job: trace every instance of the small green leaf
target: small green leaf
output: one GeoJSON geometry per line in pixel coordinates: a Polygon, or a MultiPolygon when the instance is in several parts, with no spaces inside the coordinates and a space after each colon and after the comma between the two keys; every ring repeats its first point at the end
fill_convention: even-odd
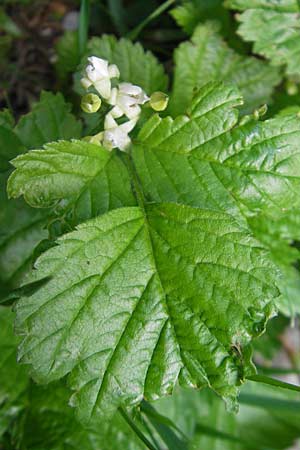
{"type": "Polygon", "coordinates": [[[49,211],[44,211],[34,210],[27,205],[23,199],[13,200],[8,201],[5,188],[7,180],[6,174],[0,174],[0,201],[1,205],[0,214],[0,289],[1,291],[0,298],[7,295],[11,289],[18,287],[24,276],[31,267],[33,260],[33,254],[34,250],[41,240],[45,239],[48,235],[46,228],[46,223],[49,215],[49,211]]]}
{"type": "Polygon", "coordinates": [[[173,116],[186,112],[187,108],[190,104],[197,90],[210,81],[222,81],[225,83],[236,85],[241,91],[244,98],[244,111],[250,111],[264,103],[268,103],[270,99],[275,86],[280,82],[280,76],[278,70],[265,62],[257,59],[253,57],[243,56],[230,49],[218,33],[218,27],[213,23],[208,23],[197,27],[190,41],[180,44],[174,53],[175,65],[174,80],[169,110],[173,116]]]}
{"type": "Polygon", "coordinates": [[[10,160],[14,158],[18,155],[24,152],[26,149],[16,134],[10,129],[5,126],[0,125],[0,172],[4,172],[12,168],[11,163],[10,165],[10,160]]]}
{"type": "Polygon", "coordinates": [[[32,111],[21,118],[15,128],[15,131],[22,143],[28,148],[38,148],[46,143],[60,139],[80,138],[82,125],[70,112],[70,107],[65,101],[61,94],[53,94],[49,92],[42,92],[40,101],[33,106],[32,111]]]}
{"type": "Polygon", "coordinates": [[[170,13],[180,27],[182,27],[187,34],[191,35],[200,22],[204,22],[208,20],[217,20],[221,22],[223,30],[228,30],[230,23],[230,17],[228,12],[223,7],[223,0],[183,0],[181,5],[175,7],[170,13]]]}
{"type": "Polygon", "coordinates": [[[4,109],[0,111],[0,126],[3,127],[7,128],[11,130],[12,130],[15,124],[15,121],[13,116],[9,109],[4,109]]]}
{"type": "Polygon", "coordinates": [[[55,46],[57,56],[57,60],[55,64],[56,71],[58,76],[62,81],[66,81],[69,75],[75,72],[76,68],[80,61],[80,55],[78,45],[78,36],[77,32],[73,31],[66,31],[63,35],[57,42],[55,46]]]}
{"type": "Polygon", "coordinates": [[[264,56],[271,60],[272,64],[279,66],[284,65],[286,69],[286,74],[293,76],[300,74],[300,47],[299,16],[299,5],[297,0],[283,0],[279,1],[255,0],[226,0],[225,4],[230,8],[242,11],[237,17],[241,24],[238,31],[241,36],[247,41],[254,42],[253,51],[256,53],[264,56]]]}

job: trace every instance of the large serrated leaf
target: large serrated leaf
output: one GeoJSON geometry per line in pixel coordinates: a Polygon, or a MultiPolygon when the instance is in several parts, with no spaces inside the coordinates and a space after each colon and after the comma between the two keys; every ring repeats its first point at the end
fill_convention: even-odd
{"type": "Polygon", "coordinates": [[[173,201],[217,209],[224,207],[237,213],[237,205],[245,215],[252,215],[263,211],[280,218],[287,211],[293,211],[300,207],[299,149],[298,144],[300,133],[300,118],[295,114],[263,121],[251,121],[244,125],[237,125],[238,115],[231,107],[239,104],[240,96],[236,90],[212,83],[207,85],[198,93],[188,114],[192,119],[182,115],[176,119],[153,117],[140,132],[133,152],[133,156],[147,198],[156,201],[173,201]]]}
{"type": "MultiPolygon", "coordinates": [[[[121,158],[126,165],[138,206],[116,209],[79,226],[78,230],[61,238],[56,246],[41,256],[27,282],[50,279],[38,292],[21,299],[17,306],[17,330],[25,336],[18,355],[22,361],[31,365],[34,377],[43,383],[69,375],[69,381],[74,391],[73,402],[83,420],[112,414],[120,404],[134,405],[144,398],[153,399],[170,393],[178,380],[193,387],[207,385],[229,400],[234,400],[239,384],[252,369],[248,344],[263,331],[266,320],[272,312],[272,300],[277,297],[277,272],[274,268],[270,252],[255,240],[247,222],[248,218],[258,213],[270,214],[273,219],[282,217],[282,208],[294,209],[299,203],[298,188],[298,142],[300,130],[299,118],[293,115],[262,122],[250,122],[238,126],[238,111],[233,108],[241,103],[241,96],[235,88],[212,82],[200,90],[186,116],[161,119],[155,116],[146,123],[135,140],[129,155],[111,154],[99,146],[99,158],[121,158]]],[[[57,176],[69,165],[71,174],[93,169],[89,162],[74,157],[74,150],[88,154],[97,148],[81,142],[63,142],[61,154],[54,144],[44,151],[32,151],[17,160],[18,170],[11,176],[9,190],[14,195],[25,193],[38,201],[46,194],[46,200],[68,198],[59,187],[62,183],[38,184],[40,169],[43,164],[57,176]],[[25,188],[32,183],[32,193],[25,188]]],[[[77,189],[75,182],[72,196],[77,189]]]]}
{"type": "Polygon", "coordinates": [[[299,15],[299,4],[297,0],[284,0],[278,1],[274,0],[270,1],[264,0],[226,0],[225,4],[230,8],[242,11],[238,16],[238,21],[242,23],[239,28],[239,34],[247,41],[254,42],[253,52],[263,55],[271,60],[272,64],[277,65],[285,65],[287,74],[292,76],[300,74],[300,46],[299,15]]]}
{"type": "Polygon", "coordinates": [[[198,89],[210,81],[222,81],[230,84],[234,84],[240,89],[244,99],[244,111],[250,111],[261,104],[269,102],[274,88],[280,81],[280,76],[278,70],[267,63],[253,57],[249,57],[240,55],[228,47],[219,34],[218,29],[213,23],[209,23],[197,27],[190,41],[182,43],[174,52],[175,64],[174,81],[169,110],[173,116],[186,112],[187,108],[190,104],[193,97],[198,89]]]}
{"type": "Polygon", "coordinates": [[[43,382],[57,379],[71,372],[70,384],[74,390],[73,404],[77,405],[82,419],[87,420],[94,416],[111,414],[121,403],[134,404],[144,398],[155,398],[171,392],[179,376],[192,386],[209,385],[226,398],[234,398],[237,385],[248,369],[246,361],[237,359],[230,349],[232,345],[247,346],[252,337],[260,332],[270,312],[270,301],[277,294],[272,282],[272,265],[268,261],[265,253],[231,217],[225,214],[171,204],[146,206],[145,213],[139,208],[121,208],[80,226],[78,230],[60,239],[59,246],[50,250],[39,259],[30,281],[51,277],[47,285],[29,299],[25,298],[17,304],[17,330],[25,336],[19,355],[22,361],[33,365],[35,378],[43,382]]]}

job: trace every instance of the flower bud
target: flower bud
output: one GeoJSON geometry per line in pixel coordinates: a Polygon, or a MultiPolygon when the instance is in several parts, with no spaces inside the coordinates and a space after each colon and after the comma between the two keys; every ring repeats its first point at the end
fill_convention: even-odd
{"type": "Polygon", "coordinates": [[[293,96],[297,94],[298,94],[299,91],[297,83],[290,79],[286,81],[286,89],[287,93],[289,96],[293,96]]]}
{"type": "Polygon", "coordinates": [[[101,101],[100,97],[95,94],[87,94],[82,97],[81,103],[81,107],[84,112],[89,113],[94,113],[98,111],[100,109],[101,105],[101,101]]]}
{"type": "Polygon", "coordinates": [[[168,105],[169,98],[165,93],[158,91],[152,94],[150,98],[150,106],[156,111],[162,111],[166,109],[168,105]]]}

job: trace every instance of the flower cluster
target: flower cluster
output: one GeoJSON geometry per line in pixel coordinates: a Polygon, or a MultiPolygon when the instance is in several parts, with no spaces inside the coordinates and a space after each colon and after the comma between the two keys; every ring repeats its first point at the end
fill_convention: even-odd
{"type": "Polygon", "coordinates": [[[104,124],[104,131],[87,138],[90,142],[99,143],[109,150],[116,148],[125,151],[131,142],[129,134],[135,126],[141,114],[141,105],[148,103],[155,111],[162,111],[167,107],[168,101],[168,97],[163,92],[155,92],[149,98],[140,86],[134,85],[128,82],[121,82],[116,87],[112,87],[112,79],[119,78],[120,74],[118,67],[114,64],[110,65],[106,60],[93,56],[88,58],[88,64],[85,70],[85,75],[81,80],[82,86],[87,90],[92,86],[100,96],[92,93],[89,93],[82,98],[81,106],[84,111],[88,113],[94,113],[100,109],[102,102],[100,97],[113,108],[106,114],[104,124]],[[126,119],[128,120],[118,125],[117,119],[126,119]]]}

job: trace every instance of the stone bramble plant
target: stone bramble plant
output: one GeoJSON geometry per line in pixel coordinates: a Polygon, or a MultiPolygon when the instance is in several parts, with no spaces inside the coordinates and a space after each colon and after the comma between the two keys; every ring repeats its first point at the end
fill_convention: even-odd
{"type": "MultiPolygon", "coordinates": [[[[43,93],[40,102],[15,125],[7,111],[0,113],[1,175],[10,199],[3,199],[2,240],[0,262],[3,291],[0,310],[0,375],[4,381],[0,387],[0,434],[21,449],[40,449],[29,432],[36,420],[38,432],[50,439],[45,449],[62,449],[64,444],[77,449],[216,449],[220,439],[224,449],[285,448],[300,435],[299,424],[288,429],[281,423],[282,441],[270,432],[279,415],[279,405],[286,405],[289,424],[299,416],[297,392],[300,388],[262,374],[253,363],[253,346],[276,316],[296,319],[299,312],[299,272],[297,268],[300,212],[300,108],[284,109],[265,119],[276,86],[287,81],[297,87],[298,73],[285,46],[285,68],[278,68],[275,44],[271,51],[251,27],[250,15],[258,20],[261,14],[293,15],[295,6],[287,0],[285,8],[273,1],[226,1],[228,6],[242,11],[240,35],[255,43],[255,53],[263,54],[274,63],[236,52],[225,43],[215,22],[198,23],[190,39],[176,47],[172,90],[168,90],[167,77],[161,64],[138,44],[108,36],[91,39],[73,80],[83,113],[74,116],[60,94],[43,93]],[[255,396],[265,399],[261,420],[267,429],[260,434],[260,419],[253,437],[250,433],[249,405],[255,396]],[[220,430],[213,421],[217,410],[227,425],[220,430]],[[181,417],[186,410],[192,418],[188,426],[181,417]],[[202,405],[208,413],[201,423],[202,405]],[[289,418],[291,403],[296,413],[289,418]]],[[[185,2],[171,13],[185,26],[194,2],[185,2]]],[[[2,450],[9,449],[3,437],[2,450]]]]}

